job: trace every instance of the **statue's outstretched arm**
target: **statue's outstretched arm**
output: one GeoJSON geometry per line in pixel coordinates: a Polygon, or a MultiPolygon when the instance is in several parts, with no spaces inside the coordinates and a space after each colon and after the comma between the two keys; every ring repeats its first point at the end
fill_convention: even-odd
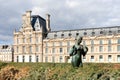
{"type": "Polygon", "coordinates": [[[86,55],[88,51],[88,47],[87,46],[83,46],[83,52],[84,50],[83,56],[85,56],[86,55]]]}

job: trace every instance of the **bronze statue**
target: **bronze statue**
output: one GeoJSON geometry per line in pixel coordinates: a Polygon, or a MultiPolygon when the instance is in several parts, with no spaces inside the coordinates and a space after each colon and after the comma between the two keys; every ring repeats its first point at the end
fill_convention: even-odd
{"type": "Polygon", "coordinates": [[[72,61],[71,62],[73,67],[77,67],[81,66],[82,67],[83,66],[82,61],[82,54],[84,58],[84,56],[85,56],[88,50],[88,48],[84,45],[79,44],[82,42],[82,37],[78,36],[80,37],[77,37],[77,39],[75,45],[72,45],[74,46],[70,49],[70,53],[69,53],[71,57],[72,55],[72,61]]]}

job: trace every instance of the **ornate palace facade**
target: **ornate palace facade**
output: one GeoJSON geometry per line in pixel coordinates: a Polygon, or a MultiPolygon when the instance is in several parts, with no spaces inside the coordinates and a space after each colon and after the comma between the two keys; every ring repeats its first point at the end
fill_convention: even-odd
{"type": "Polygon", "coordinates": [[[22,26],[20,30],[18,31],[14,31],[14,62],[52,62],[59,63],[70,62],[70,59],[68,59],[69,54],[69,50],[75,42],[75,38],[78,36],[83,36],[83,40],[82,44],[86,45],[88,48],[89,49],[87,54],[86,57],[83,58],[83,62],[98,62],[96,63],[102,62],[109,63],[107,62],[116,63],[120,62],[120,26],[107,27],[93,28],[70,30],[52,31],[51,32],[50,25],[50,15],[48,14],[46,15],[46,19],[45,19],[38,15],[31,15],[31,11],[27,11],[22,17],[22,26]]]}
{"type": "Polygon", "coordinates": [[[9,62],[13,61],[13,50],[12,45],[1,45],[0,48],[0,61],[9,62]]]}

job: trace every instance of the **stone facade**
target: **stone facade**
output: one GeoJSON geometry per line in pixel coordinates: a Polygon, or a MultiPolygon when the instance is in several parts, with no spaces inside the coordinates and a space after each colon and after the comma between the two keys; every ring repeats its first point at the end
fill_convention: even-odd
{"type": "Polygon", "coordinates": [[[13,54],[13,49],[11,45],[1,45],[0,48],[0,61],[9,62],[11,62],[13,58],[12,55],[13,55],[12,52],[13,54]]]}
{"type": "Polygon", "coordinates": [[[87,48],[89,49],[87,54],[86,57],[83,58],[83,62],[95,62],[100,63],[98,62],[106,63],[110,62],[112,63],[116,63],[120,62],[120,26],[107,27],[95,28],[80,29],[72,30],[53,31],[51,31],[50,26],[50,16],[48,13],[46,20],[41,17],[38,15],[31,15],[31,11],[27,11],[26,14],[23,15],[22,18],[23,23],[21,29],[18,31],[14,31],[14,61],[17,62],[50,62],[59,63],[70,62],[70,60],[71,58],[68,59],[69,53],[70,48],[75,44],[75,40],[77,36],[83,36],[83,40],[82,44],[83,44],[89,47],[87,48]]]}

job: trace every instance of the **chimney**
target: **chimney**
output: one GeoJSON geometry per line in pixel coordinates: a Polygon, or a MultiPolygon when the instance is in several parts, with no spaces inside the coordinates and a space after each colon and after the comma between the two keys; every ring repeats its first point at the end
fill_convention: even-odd
{"type": "Polygon", "coordinates": [[[26,20],[28,24],[31,24],[31,12],[33,11],[26,11],[26,20]]]}
{"type": "Polygon", "coordinates": [[[46,14],[46,27],[48,32],[51,31],[50,24],[50,15],[48,14],[46,14]]]}

